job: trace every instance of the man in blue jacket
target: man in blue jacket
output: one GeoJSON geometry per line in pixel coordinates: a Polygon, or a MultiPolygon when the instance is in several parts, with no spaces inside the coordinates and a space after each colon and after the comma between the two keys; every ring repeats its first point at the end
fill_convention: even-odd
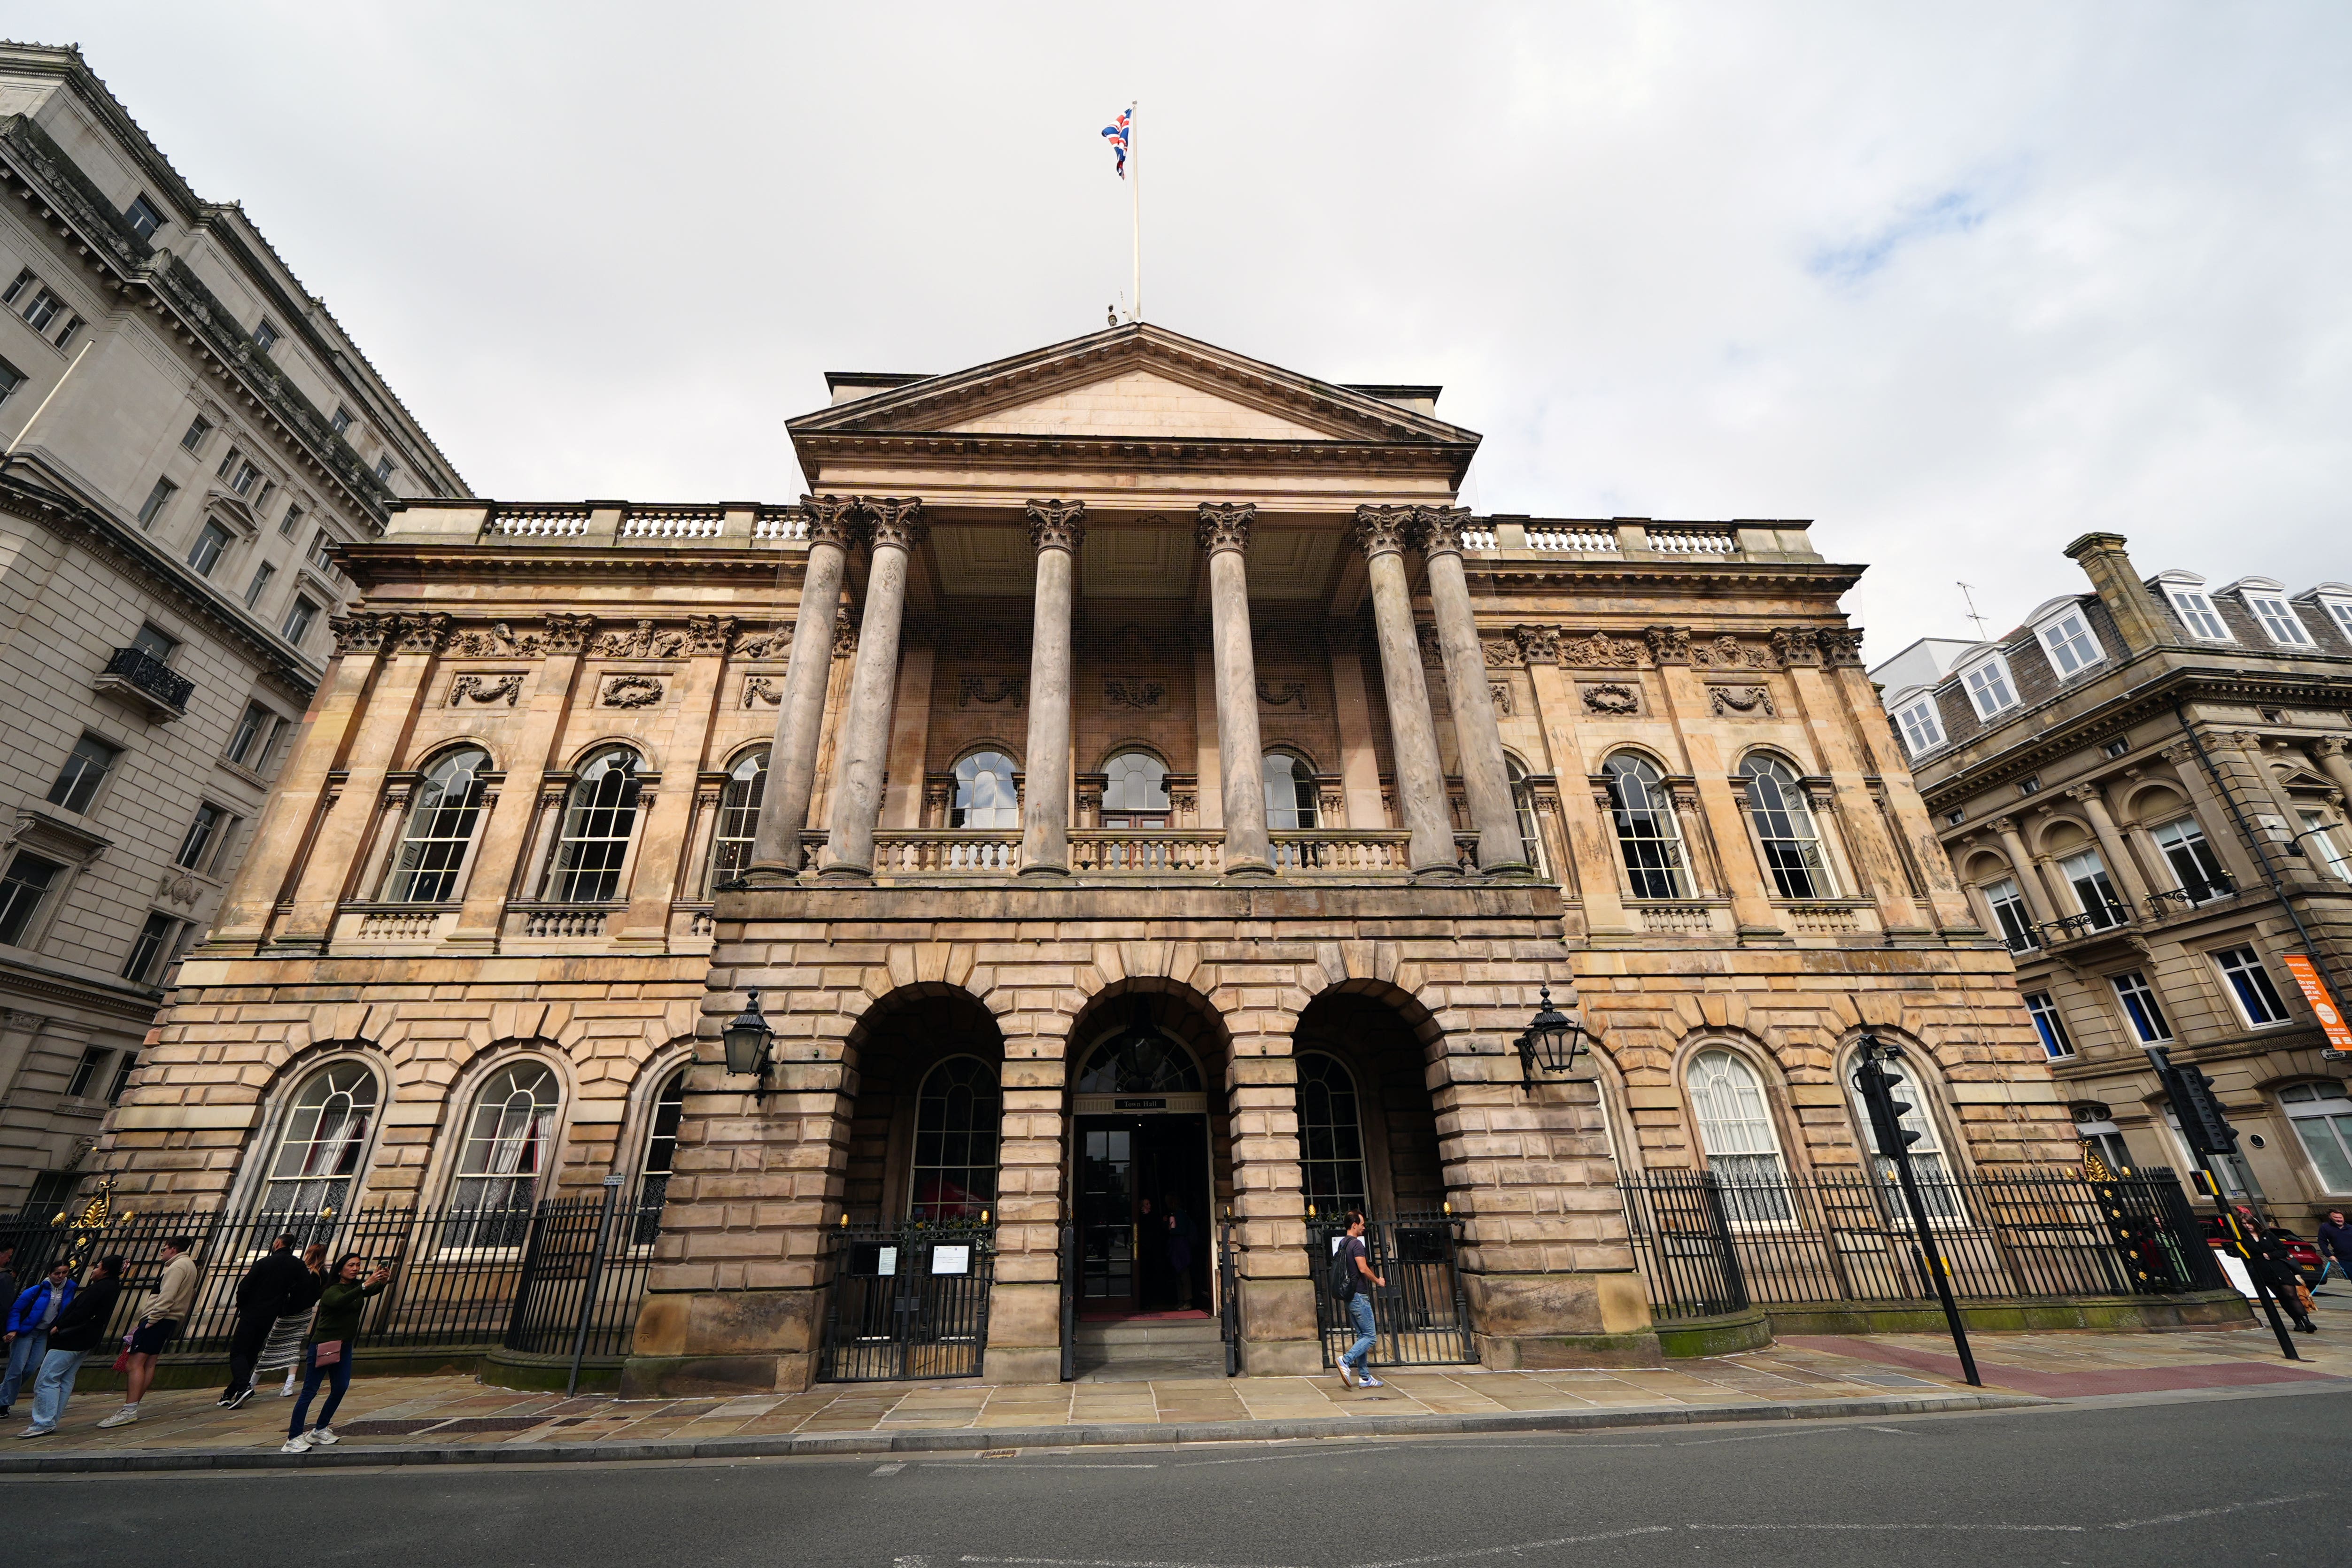
{"type": "Polygon", "coordinates": [[[68,1264],[61,1260],[54,1264],[46,1279],[23,1291],[9,1303],[5,1321],[5,1337],[7,1344],[6,1371],[0,1378],[0,1418],[8,1416],[20,1384],[40,1364],[46,1353],[51,1327],[77,1292],[68,1264]]]}

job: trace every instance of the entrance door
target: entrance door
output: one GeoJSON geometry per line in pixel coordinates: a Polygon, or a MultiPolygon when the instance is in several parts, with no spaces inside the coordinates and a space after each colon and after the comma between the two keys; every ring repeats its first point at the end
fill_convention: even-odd
{"type": "Polygon", "coordinates": [[[1076,1204],[1079,1229],[1079,1312],[1096,1318],[1171,1312],[1206,1311],[1211,1298],[1209,1185],[1205,1116],[1194,1113],[1144,1115],[1084,1115],[1076,1118],[1076,1204]]]}

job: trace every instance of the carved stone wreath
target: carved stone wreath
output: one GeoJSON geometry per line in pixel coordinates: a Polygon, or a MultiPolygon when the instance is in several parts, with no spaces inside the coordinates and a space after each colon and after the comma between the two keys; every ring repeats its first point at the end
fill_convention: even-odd
{"type": "Polygon", "coordinates": [[[633,674],[609,677],[601,687],[601,703],[606,706],[637,709],[652,706],[661,702],[665,692],[664,682],[652,676],[633,674]]]}
{"type": "Polygon", "coordinates": [[[1580,693],[1584,706],[1591,712],[1607,716],[1624,716],[1637,714],[1642,706],[1637,687],[1618,682],[1581,686],[1580,693]]]}
{"type": "Polygon", "coordinates": [[[1141,710],[1159,708],[1165,693],[1164,683],[1158,681],[1133,681],[1111,678],[1104,683],[1105,698],[1110,706],[1127,707],[1141,710]]]}

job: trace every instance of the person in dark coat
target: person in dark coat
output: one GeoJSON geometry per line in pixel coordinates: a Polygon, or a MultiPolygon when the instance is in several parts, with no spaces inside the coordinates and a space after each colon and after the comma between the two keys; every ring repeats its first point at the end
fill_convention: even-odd
{"type": "Polygon", "coordinates": [[[236,1290],[236,1316],[229,1350],[229,1382],[218,1405],[234,1410],[252,1396],[255,1364],[276,1322],[309,1280],[309,1273],[295,1252],[291,1234],[281,1234],[273,1240],[271,1250],[250,1268],[236,1290]]]}
{"type": "Polygon", "coordinates": [[[2250,1266],[2293,1320],[2297,1332],[2316,1333],[2316,1327],[2301,1305],[2301,1273],[2284,1240],[2271,1227],[2257,1228],[2251,1249],[2250,1266]]]}
{"type": "Polygon", "coordinates": [[[2331,1272],[2352,1279],[2352,1226],[2347,1226],[2345,1210],[2330,1209],[2323,1222],[2317,1228],[2316,1242],[2323,1264],[2318,1283],[2325,1283],[2331,1272]]]}
{"type": "Polygon", "coordinates": [[[100,1260],[79,1290],[52,1324],[47,1350],[36,1383],[32,1424],[17,1435],[21,1438],[39,1437],[55,1431],[63,1415],[77,1373],[85,1356],[106,1336],[120,1295],[125,1262],[119,1253],[100,1260]]]}

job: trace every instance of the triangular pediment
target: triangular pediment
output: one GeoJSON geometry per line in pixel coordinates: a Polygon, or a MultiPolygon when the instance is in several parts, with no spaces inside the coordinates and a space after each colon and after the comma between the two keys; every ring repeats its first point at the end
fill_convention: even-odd
{"type": "Polygon", "coordinates": [[[907,382],[790,422],[794,436],[888,434],[1296,443],[1318,442],[1475,446],[1477,434],[1364,392],[1279,369],[1154,326],[1131,324],[962,371],[907,382]]]}

